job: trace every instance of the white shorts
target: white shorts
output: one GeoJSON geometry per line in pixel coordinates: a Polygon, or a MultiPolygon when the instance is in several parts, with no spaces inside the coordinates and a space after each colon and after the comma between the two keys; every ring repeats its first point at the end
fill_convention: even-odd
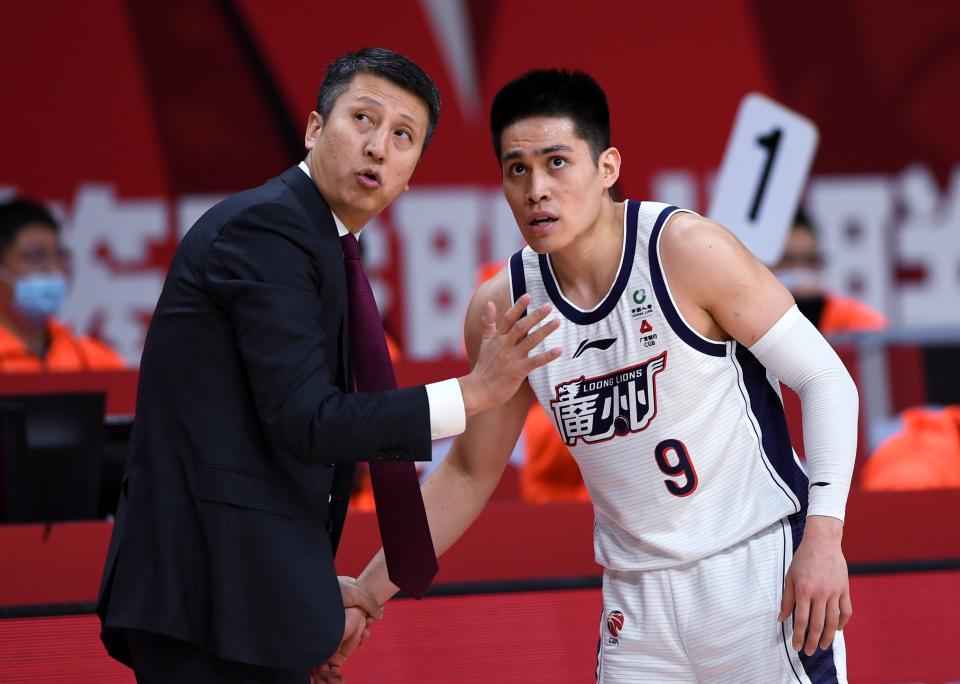
{"type": "Polygon", "coordinates": [[[802,522],[785,519],[728,549],[688,565],[656,571],[606,571],[603,580],[603,606],[597,669],[597,684],[665,682],[691,682],[753,684],[847,682],[843,633],[837,632],[832,646],[809,657],[791,650],[792,618],[785,623],[777,622],[785,575],[802,532],[802,522]]]}

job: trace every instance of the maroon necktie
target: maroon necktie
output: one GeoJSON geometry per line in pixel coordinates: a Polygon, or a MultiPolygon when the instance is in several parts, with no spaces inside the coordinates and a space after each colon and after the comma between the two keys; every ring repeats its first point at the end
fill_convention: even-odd
{"type": "MultiPolygon", "coordinates": [[[[424,595],[438,569],[437,561],[421,495],[415,464],[409,461],[370,462],[371,478],[382,544],[391,581],[409,594],[418,598],[424,595]]],[[[362,268],[358,243],[353,234],[341,236],[342,249],[344,253],[349,305],[349,329],[351,358],[358,392],[374,392],[396,389],[396,381],[379,313],[371,288],[362,268]]]]}

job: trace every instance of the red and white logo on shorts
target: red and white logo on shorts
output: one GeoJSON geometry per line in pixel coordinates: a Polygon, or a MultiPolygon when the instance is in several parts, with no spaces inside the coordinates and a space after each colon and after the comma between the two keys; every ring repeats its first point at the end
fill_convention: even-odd
{"type": "Polygon", "coordinates": [[[618,637],[620,631],[623,627],[624,623],[624,615],[621,611],[615,610],[609,613],[607,617],[606,624],[608,631],[614,638],[618,637]]]}

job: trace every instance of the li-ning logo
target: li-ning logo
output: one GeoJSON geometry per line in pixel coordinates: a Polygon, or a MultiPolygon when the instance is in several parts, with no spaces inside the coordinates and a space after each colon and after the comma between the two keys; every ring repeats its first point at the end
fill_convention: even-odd
{"type": "Polygon", "coordinates": [[[558,429],[565,444],[572,446],[580,439],[589,444],[644,430],[656,414],[656,399],[655,376],[666,367],[667,351],[638,365],[601,376],[590,378],[582,377],[556,385],[556,399],[550,402],[558,429]]]}
{"type": "Polygon", "coordinates": [[[577,358],[586,351],[590,349],[594,349],[605,350],[611,347],[617,340],[617,338],[596,340],[592,341],[588,339],[581,342],[573,356],[573,358],[577,358]]]}

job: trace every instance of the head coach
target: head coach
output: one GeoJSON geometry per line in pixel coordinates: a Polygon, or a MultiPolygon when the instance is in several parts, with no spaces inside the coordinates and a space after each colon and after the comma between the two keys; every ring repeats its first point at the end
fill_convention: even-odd
{"type": "Polygon", "coordinates": [[[400,54],[376,47],[345,55],[329,65],[305,133],[306,160],[260,186],[225,199],[200,218],[178,246],[149,328],[142,357],[135,421],[97,608],[108,653],[131,667],[141,682],[308,682],[311,668],[331,661],[344,644],[354,644],[379,608],[348,579],[338,581],[333,564],[356,462],[371,461],[379,524],[392,580],[415,596],[423,593],[437,568],[412,461],[430,459],[430,440],[462,432],[468,417],[511,398],[529,371],[557,357],[559,350],[527,356],[557,326],[543,322],[547,307],[523,315],[526,299],[504,313],[488,303],[482,349],[470,374],[431,385],[396,390],[372,293],[360,267],[356,235],[405,189],[438,121],[441,100],[435,84],[419,66],[400,54]]]}

